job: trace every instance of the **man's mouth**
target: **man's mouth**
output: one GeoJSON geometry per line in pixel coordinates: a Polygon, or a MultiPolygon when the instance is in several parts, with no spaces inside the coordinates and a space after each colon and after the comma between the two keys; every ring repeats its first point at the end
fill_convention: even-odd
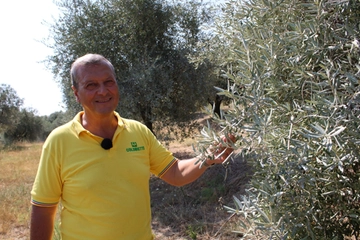
{"type": "Polygon", "coordinates": [[[106,99],[96,100],[97,103],[106,103],[110,101],[111,101],[112,98],[110,98],[106,99]]]}

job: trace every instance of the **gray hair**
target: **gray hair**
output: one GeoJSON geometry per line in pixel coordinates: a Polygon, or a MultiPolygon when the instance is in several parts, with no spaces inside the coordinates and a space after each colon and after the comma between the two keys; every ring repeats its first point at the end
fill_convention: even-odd
{"type": "Polygon", "coordinates": [[[71,66],[70,72],[71,82],[73,86],[77,89],[79,80],[78,71],[79,67],[84,66],[89,66],[94,65],[105,64],[104,63],[109,65],[115,77],[115,70],[113,66],[110,61],[103,56],[99,54],[87,54],[83,56],[76,59],[71,66]]]}

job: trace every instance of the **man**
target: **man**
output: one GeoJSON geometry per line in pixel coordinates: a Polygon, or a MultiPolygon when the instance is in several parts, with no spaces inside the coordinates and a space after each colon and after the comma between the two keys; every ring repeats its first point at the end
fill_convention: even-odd
{"type": "MultiPolygon", "coordinates": [[[[87,54],[74,62],[71,68],[72,89],[77,100],[83,107],[83,111],[77,114],[72,121],[54,130],[49,136],[44,144],[37,174],[31,193],[32,197],[32,209],[30,229],[30,238],[34,240],[51,239],[53,233],[55,213],[60,199],[62,204],[60,229],[63,240],[74,239],[118,239],[145,240],[154,239],[151,230],[151,216],[149,186],[150,172],[172,185],[181,186],[196,180],[205,171],[206,167],[199,168],[198,158],[179,161],[157,141],[153,134],[142,124],[137,121],[121,118],[115,110],[120,98],[113,65],[103,56],[95,54],[87,54]]],[[[220,163],[231,153],[232,149],[227,149],[221,156],[213,160],[206,160],[205,166],[215,163],[220,163]]]]}

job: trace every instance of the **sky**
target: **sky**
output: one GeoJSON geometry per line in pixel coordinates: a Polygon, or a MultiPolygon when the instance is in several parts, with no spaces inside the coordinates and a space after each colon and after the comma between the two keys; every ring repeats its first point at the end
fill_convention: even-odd
{"type": "Polygon", "coordinates": [[[40,41],[48,36],[49,31],[48,27],[43,24],[43,21],[53,22],[53,17],[58,17],[58,9],[52,0],[5,0],[0,2],[0,51],[1,55],[0,60],[0,84],[6,84],[11,86],[16,92],[19,97],[25,101],[23,107],[35,109],[38,115],[49,115],[54,112],[64,110],[62,102],[62,96],[60,87],[55,81],[51,71],[45,68],[45,64],[41,62],[48,56],[52,54],[52,50],[48,48],[40,41]]]}
{"type": "Polygon", "coordinates": [[[11,86],[16,92],[18,96],[24,100],[24,106],[22,107],[36,109],[39,116],[48,115],[54,112],[64,110],[61,106],[62,98],[60,88],[55,81],[51,71],[46,69],[44,63],[41,63],[46,57],[52,54],[52,50],[39,41],[47,37],[49,30],[42,22],[45,21],[52,22],[52,16],[57,17],[58,13],[57,8],[51,0],[19,0],[11,1],[7,0],[0,3],[0,51],[1,55],[0,60],[0,84],[6,84],[11,86]]]}

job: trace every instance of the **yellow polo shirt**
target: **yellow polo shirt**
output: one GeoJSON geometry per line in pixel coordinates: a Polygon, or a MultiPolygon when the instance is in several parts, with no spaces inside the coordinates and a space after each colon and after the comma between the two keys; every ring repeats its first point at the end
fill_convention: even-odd
{"type": "Polygon", "coordinates": [[[146,240],[153,239],[151,228],[151,216],[149,186],[150,172],[160,177],[176,161],[172,154],[162,146],[146,126],[136,121],[122,118],[115,112],[118,122],[118,127],[112,140],[114,146],[108,150],[103,149],[100,145],[103,139],[84,129],[80,122],[82,111],[70,122],[54,130],[49,136],[44,144],[38,170],[31,193],[32,197],[32,204],[45,207],[55,205],[61,200],[62,205],[60,230],[63,240],[78,239],[97,239],[146,240]]]}

